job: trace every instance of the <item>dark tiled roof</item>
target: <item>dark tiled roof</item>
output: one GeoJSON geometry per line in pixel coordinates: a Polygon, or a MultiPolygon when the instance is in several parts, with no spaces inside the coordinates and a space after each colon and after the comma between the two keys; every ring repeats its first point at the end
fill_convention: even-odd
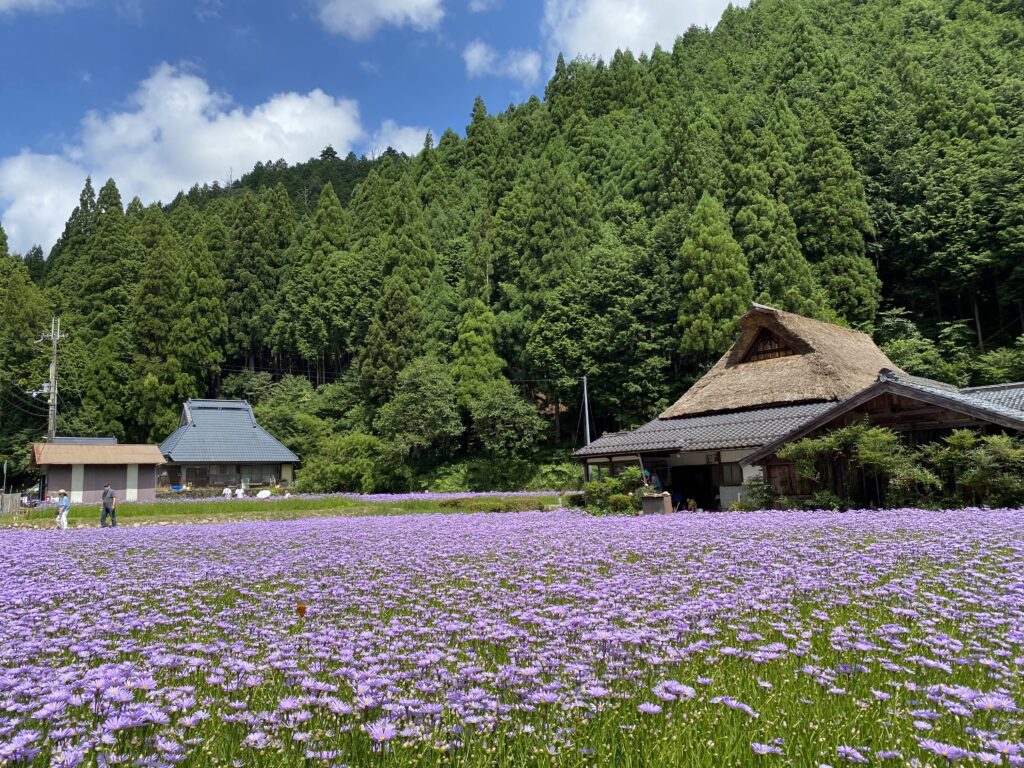
{"type": "Polygon", "coordinates": [[[960,393],[979,399],[1017,410],[1024,411],[1024,381],[1015,383],[963,389],[960,393]]]}
{"type": "Polygon", "coordinates": [[[830,408],[834,403],[820,402],[816,403],[772,407],[729,413],[687,417],[675,419],[656,419],[633,431],[607,434],[573,454],[577,458],[663,451],[702,451],[754,447],[758,447],[791,431],[830,408]]]}
{"type": "Polygon", "coordinates": [[[944,383],[900,373],[896,374],[890,371],[882,371],[879,381],[892,381],[911,389],[943,397],[953,406],[958,404],[992,414],[1020,421],[1024,413],[1020,405],[1024,398],[1024,384],[1002,385],[990,388],[960,389],[944,383]],[[1011,405],[1015,400],[1018,405],[1011,405]]]}
{"type": "Polygon", "coordinates": [[[952,385],[883,368],[876,383],[848,400],[832,404],[818,416],[810,419],[768,442],[755,452],[744,459],[744,463],[755,463],[768,456],[785,444],[827,424],[835,418],[870,399],[888,391],[910,398],[918,397],[924,401],[1017,431],[1024,431],[1024,383],[1011,384],[961,390],[952,385]]]}
{"type": "Polygon", "coordinates": [[[160,450],[169,461],[184,463],[292,463],[298,461],[298,457],[269,433],[257,424],[250,405],[246,401],[190,400],[184,404],[180,427],[161,444],[160,450]]]}

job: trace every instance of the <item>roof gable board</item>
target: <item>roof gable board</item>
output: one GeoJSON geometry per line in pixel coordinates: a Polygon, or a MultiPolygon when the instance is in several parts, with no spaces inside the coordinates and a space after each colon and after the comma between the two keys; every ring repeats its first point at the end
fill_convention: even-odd
{"type": "Polygon", "coordinates": [[[890,371],[883,371],[877,383],[845,401],[835,404],[822,413],[800,425],[795,429],[766,444],[745,458],[742,463],[753,464],[766,458],[788,443],[800,439],[859,406],[884,394],[891,393],[930,404],[986,421],[1016,431],[1024,431],[1024,411],[989,402],[938,382],[936,387],[925,384],[925,380],[916,377],[900,376],[890,371]]]}

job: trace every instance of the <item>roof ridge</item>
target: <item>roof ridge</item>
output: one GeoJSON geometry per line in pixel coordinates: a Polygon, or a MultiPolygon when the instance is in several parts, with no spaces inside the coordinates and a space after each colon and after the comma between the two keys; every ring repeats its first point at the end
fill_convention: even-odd
{"type": "Polygon", "coordinates": [[[1012,389],[1020,389],[1024,388],[1024,381],[1010,382],[996,384],[975,386],[962,388],[960,391],[966,393],[970,393],[988,391],[998,391],[1012,389]]]}

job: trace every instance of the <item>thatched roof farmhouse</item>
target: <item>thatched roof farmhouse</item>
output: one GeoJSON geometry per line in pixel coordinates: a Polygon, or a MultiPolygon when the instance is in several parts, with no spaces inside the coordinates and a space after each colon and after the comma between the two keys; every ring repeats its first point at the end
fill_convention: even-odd
{"type": "Polygon", "coordinates": [[[968,426],[1024,432],[1024,383],[966,389],[909,375],[897,368],[865,333],[756,304],[739,319],[740,336],[713,368],[655,420],[633,431],[607,434],[573,454],[589,468],[604,467],[614,470],[639,464],[657,474],[664,488],[671,493],[676,506],[692,498],[703,508],[726,508],[740,498],[743,483],[765,472],[780,494],[795,494],[800,489],[793,466],[778,459],[775,452],[789,441],[864,419],[905,432],[912,443],[935,439],[958,427],[968,426]]]}

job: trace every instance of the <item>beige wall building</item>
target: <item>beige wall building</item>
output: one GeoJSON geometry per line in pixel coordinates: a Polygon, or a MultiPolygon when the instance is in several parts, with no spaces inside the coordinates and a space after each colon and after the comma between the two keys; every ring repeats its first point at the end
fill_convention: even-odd
{"type": "Polygon", "coordinates": [[[121,501],[151,501],[155,499],[156,469],[164,460],[157,445],[120,444],[113,438],[91,438],[57,437],[51,443],[33,443],[33,461],[44,476],[43,496],[54,496],[59,489],[65,489],[73,503],[99,503],[105,484],[109,484],[121,501]]]}

